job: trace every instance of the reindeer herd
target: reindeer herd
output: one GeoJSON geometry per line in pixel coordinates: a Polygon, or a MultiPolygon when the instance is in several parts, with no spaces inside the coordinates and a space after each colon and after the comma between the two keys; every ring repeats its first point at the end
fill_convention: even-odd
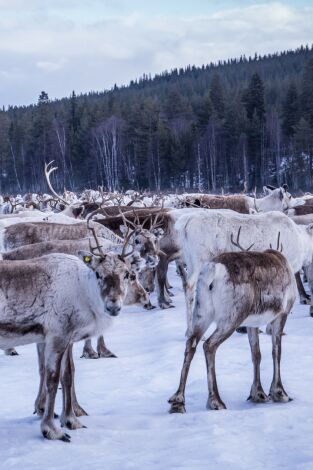
{"type": "MultiPolygon", "coordinates": [[[[166,309],[173,306],[173,297],[167,275],[169,263],[176,261],[177,272],[181,279],[186,301],[186,347],[178,390],[169,400],[171,413],[185,412],[185,389],[190,365],[199,343],[213,322],[216,329],[203,344],[207,368],[208,390],[208,407],[215,410],[226,408],[218,392],[215,370],[216,349],[236,330],[248,332],[253,364],[253,381],[249,397],[254,402],[277,401],[287,403],[290,399],[283,386],[280,373],[281,341],[285,322],[292,309],[298,291],[302,303],[310,303],[310,297],[303,287],[300,271],[305,271],[310,292],[313,288],[313,196],[292,197],[286,185],[279,188],[264,187],[265,196],[260,198],[243,195],[218,196],[206,194],[160,195],[139,194],[132,190],[120,195],[88,190],[79,195],[67,191],[61,196],[52,188],[51,175],[56,169],[49,164],[44,167],[50,194],[0,197],[0,347],[9,355],[18,354],[15,347],[36,342],[38,355],[40,382],[34,410],[41,418],[41,430],[44,437],[69,442],[71,437],[63,430],[84,427],[78,418],[88,413],[79,405],[76,395],[72,349],[75,342],[85,340],[82,357],[89,359],[116,357],[105,344],[105,332],[124,305],[140,303],[145,310],[154,309],[149,295],[156,290],[159,308],[166,309]],[[273,364],[273,379],[268,395],[263,389],[260,376],[259,328],[265,325],[272,336],[273,364]],[[61,428],[56,426],[54,408],[59,381],[62,387],[63,407],[60,418],[61,428]],[[96,347],[92,343],[92,337],[97,337],[96,347]]],[[[313,317],[313,303],[309,311],[313,317]]]]}

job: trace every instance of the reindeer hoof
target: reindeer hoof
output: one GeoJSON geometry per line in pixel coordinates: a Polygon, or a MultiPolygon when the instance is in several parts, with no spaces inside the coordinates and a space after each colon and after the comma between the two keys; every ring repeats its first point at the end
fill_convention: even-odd
{"type": "Polygon", "coordinates": [[[215,398],[209,398],[207,402],[207,409],[216,410],[221,410],[226,409],[226,405],[221,401],[215,398]]]}
{"type": "Polygon", "coordinates": [[[10,356],[15,356],[19,355],[17,351],[16,352],[15,348],[9,348],[11,349],[6,349],[5,351],[5,355],[10,356]]]}
{"type": "Polygon", "coordinates": [[[270,391],[270,396],[273,401],[276,402],[286,403],[292,401],[293,399],[289,397],[285,391],[281,389],[274,391],[270,391]]]}
{"type": "Polygon", "coordinates": [[[173,402],[170,407],[169,412],[170,414],[179,413],[181,414],[186,413],[185,403],[184,405],[184,403],[174,402],[173,402]]]}
{"type": "Polygon", "coordinates": [[[144,304],[144,309],[149,310],[155,309],[157,307],[155,306],[150,303],[147,304],[144,304]]]}
{"type": "Polygon", "coordinates": [[[71,417],[73,416],[69,417],[61,418],[61,426],[64,427],[69,428],[67,429],[73,430],[85,428],[87,427],[81,423],[76,417],[71,417]]]}
{"type": "Polygon", "coordinates": [[[81,358],[92,359],[98,359],[99,357],[98,353],[94,351],[83,351],[81,358]]]}
{"type": "Polygon", "coordinates": [[[159,305],[161,309],[165,309],[174,308],[174,304],[173,306],[170,302],[161,302],[159,305]]]}
{"type": "Polygon", "coordinates": [[[107,349],[105,350],[103,350],[99,351],[98,356],[100,358],[117,358],[117,356],[109,350],[107,349]]]}
{"type": "Polygon", "coordinates": [[[249,395],[249,396],[247,399],[247,401],[251,400],[252,402],[257,403],[265,403],[269,401],[270,400],[269,396],[266,395],[264,391],[258,391],[254,393],[249,395]]]}
{"type": "Polygon", "coordinates": [[[60,429],[55,427],[54,425],[50,425],[42,423],[41,426],[41,430],[43,435],[46,439],[53,440],[61,440],[65,442],[70,442],[71,437],[69,434],[65,433],[60,429]]]}

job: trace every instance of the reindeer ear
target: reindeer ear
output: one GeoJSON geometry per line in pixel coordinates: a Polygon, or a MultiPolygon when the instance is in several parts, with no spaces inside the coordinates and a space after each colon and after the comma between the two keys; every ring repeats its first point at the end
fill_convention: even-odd
{"type": "Polygon", "coordinates": [[[280,188],[279,195],[280,200],[283,200],[285,192],[286,191],[282,188],[280,188]]]}
{"type": "Polygon", "coordinates": [[[272,193],[273,189],[267,186],[263,186],[263,191],[266,195],[270,195],[272,193]]]}

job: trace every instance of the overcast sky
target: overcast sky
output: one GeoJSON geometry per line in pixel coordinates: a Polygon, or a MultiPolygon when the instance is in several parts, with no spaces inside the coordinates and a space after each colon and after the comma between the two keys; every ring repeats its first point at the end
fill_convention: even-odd
{"type": "Polygon", "coordinates": [[[297,47],[303,44],[313,44],[313,0],[288,0],[277,2],[238,0],[93,0],[0,0],[0,106],[35,103],[41,90],[47,91],[50,98],[68,96],[73,89],[78,93],[93,90],[109,89],[115,84],[125,84],[145,73],[154,74],[170,68],[191,64],[200,65],[213,61],[257,53],[263,54],[297,47]]]}

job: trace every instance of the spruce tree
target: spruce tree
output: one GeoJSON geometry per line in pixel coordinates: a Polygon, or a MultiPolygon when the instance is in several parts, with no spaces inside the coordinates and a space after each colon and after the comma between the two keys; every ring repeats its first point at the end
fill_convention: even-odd
{"type": "Polygon", "coordinates": [[[288,138],[293,137],[295,131],[295,127],[298,122],[299,118],[299,109],[298,94],[297,89],[294,83],[291,83],[287,91],[285,99],[283,103],[283,108],[282,117],[283,119],[282,124],[282,128],[284,133],[288,138]]]}
{"type": "Polygon", "coordinates": [[[224,117],[225,110],[224,93],[221,81],[219,74],[215,73],[212,79],[212,80],[210,88],[210,97],[212,104],[214,110],[219,119],[223,119],[224,117]]]}

